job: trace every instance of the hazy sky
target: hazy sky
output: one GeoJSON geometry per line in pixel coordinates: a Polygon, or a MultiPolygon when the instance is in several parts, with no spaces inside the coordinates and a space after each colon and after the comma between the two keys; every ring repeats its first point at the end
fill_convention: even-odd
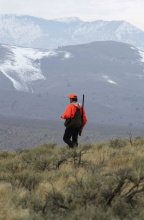
{"type": "Polygon", "coordinates": [[[0,14],[24,14],[49,19],[54,19],[64,17],[78,17],[82,20],[86,21],[99,20],[125,20],[129,22],[139,28],[144,30],[144,0],[0,0],[0,14]]]}

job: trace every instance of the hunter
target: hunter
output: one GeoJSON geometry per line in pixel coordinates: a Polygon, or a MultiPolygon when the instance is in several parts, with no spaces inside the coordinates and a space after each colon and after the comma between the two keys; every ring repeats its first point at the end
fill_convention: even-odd
{"type": "MultiPolygon", "coordinates": [[[[81,135],[82,131],[84,127],[87,122],[87,118],[84,107],[83,108],[84,103],[82,106],[79,102],[78,104],[78,99],[76,94],[71,94],[69,95],[70,103],[67,107],[64,113],[61,117],[61,118],[66,119],[64,124],[66,128],[64,134],[63,139],[65,143],[67,143],[70,148],[74,148],[74,147],[78,146],[78,135],[81,135]]],[[[84,95],[83,97],[83,104],[84,102],[84,95]]]]}

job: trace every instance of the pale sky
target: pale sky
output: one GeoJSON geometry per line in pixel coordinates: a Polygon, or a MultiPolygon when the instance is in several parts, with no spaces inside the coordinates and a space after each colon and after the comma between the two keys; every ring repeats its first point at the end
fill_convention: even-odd
{"type": "Polygon", "coordinates": [[[22,14],[49,19],[54,19],[66,17],[77,17],[84,21],[103,20],[107,21],[116,20],[124,20],[143,30],[144,32],[144,0],[0,0],[0,14],[22,14]]]}

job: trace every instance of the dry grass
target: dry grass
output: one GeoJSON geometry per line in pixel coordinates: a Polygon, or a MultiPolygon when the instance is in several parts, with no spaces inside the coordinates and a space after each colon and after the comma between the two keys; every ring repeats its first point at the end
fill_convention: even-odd
{"type": "Polygon", "coordinates": [[[93,144],[85,144],[76,149],[72,150],[65,147],[58,148],[52,144],[45,144],[26,151],[16,153],[0,152],[0,219],[7,220],[29,220],[34,219],[38,220],[61,219],[79,220],[84,219],[86,220],[99,219],[107,220],[112,219],[122,220],[121,219],[142,219],[144,200],[144,138],[139,137],[134,139],[132,144],[125,140],[121,141],[93,144]]]}

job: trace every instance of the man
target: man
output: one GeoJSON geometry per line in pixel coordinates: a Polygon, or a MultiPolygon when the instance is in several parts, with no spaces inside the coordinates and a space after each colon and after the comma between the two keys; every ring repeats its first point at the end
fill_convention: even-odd
{"type": "Polygon", "coordinates": [[[75,148],[73,147],[78,146],[78,134],[81,135],[81,133],[84,127],[87,122],[87,117],[85,111],[85,110],[81,104],[79,103],[78,102],[77,95],[75,94],[71,94],[69,95],[70,103],[67,107],[64,113],[61,117],[61,118],[66,119],[64,124],[65,124],[66,127],[65,132],[63,138],[64,142],[67,143],[70,148],[75,148]],[[83,118],[82,116],[83,114],[83,118]]]}

